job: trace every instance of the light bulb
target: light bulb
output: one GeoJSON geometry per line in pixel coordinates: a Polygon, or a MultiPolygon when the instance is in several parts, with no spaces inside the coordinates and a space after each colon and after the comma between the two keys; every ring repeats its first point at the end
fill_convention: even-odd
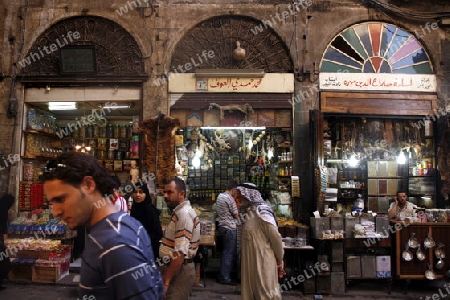
{"type": "Polygon", "coordinates": [[[397,158],[397,163],[400,164],[405,164],[406,162],[406,157],[403,151],[400,151],[400,152],[397,158]]]}
{"type": "Polygon", "coordinates": [[[248,149],[251,150],[253,146],[253,142],[252,139],[249,139],[248,145],[248,149]]]}
{"type": "Polygon", "coordinates": [[[357,159],[355,154],[352,154],[349,160],[349,162],[348,162],[350,167],[356,167],[358,165],[359,161],[357,159]]]}
{"type": "Polygon", "coordinates": [[[192,161],[192,164],[194,168],[199,168],[200,166],[200,162],[201,164],[199,156],[195,155],[192,161]]]}

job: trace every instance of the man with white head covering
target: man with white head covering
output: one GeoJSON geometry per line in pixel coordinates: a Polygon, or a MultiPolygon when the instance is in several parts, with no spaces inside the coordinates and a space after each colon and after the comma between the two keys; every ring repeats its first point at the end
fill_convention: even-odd
{"type": "Polygon", "coordinates": [[[237,186],[237,197],[240,201],[241,205],[241,218],[240,241],[238,240],[241,252],[241,284],[242,288],[241,295],[241,300],[276,300],[281,299],[281,295],[278,282],[278,278],[283,277],[285,273],[283,267],[283,257],[284,253],[281,236],[278,231],[277,221],[274,213],[270,206],[266,204],[256,186],[251,183],[244,183],[237,186]]]}

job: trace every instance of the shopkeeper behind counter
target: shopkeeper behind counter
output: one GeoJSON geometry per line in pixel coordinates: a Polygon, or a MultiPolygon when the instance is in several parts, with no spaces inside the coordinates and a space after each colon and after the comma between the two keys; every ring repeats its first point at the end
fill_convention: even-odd
{"type": "Polygon", "coordinates": [[[391,203],[391,204],[388,211],[388,217],[391,219],[396,219],[403,220],[406,218],[414,217],[416,216],[415,209],[416,206],[412,203],[408,201],[408,197],[405,191],[397,191],[396,200],[395,202],[391,203]]]}

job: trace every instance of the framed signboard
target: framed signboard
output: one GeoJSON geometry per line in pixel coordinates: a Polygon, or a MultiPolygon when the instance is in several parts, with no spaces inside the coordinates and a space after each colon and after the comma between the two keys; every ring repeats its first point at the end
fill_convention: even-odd
{"type": "Polygon", "coordinates": [[[96,59],[95,46],[66,46],[61,48],[60,49],[60,58],[61,74],[95,74],[97,70],[96,69],[96,59]]]}

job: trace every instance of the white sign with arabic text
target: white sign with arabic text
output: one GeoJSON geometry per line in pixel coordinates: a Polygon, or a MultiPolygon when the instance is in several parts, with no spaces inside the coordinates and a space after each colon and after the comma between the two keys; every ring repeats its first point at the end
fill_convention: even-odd
{"type": "Polygon", "coordinates": [[[169,93],[185,93],[204,92],[221,93],[226,92],[249,93],[294,93],[294,77],[292,73],[266,73],[263,78],[241,78],[237,77],[227,78],[218,78],[214,77],[204,78],[197,78],[193,73],[187,73],[183,74],[178,74],[173,76],[169,76],[169,93]]]}
{"type": "Polygon", "coordinates": [[[424,92],[436,92],[436,79],[435,75],[425,74],[404,74],[382,73],[320,73],[319,77],[320,87],[321,90],[342,90],[365,91],[401,91],[424,92]]]}

